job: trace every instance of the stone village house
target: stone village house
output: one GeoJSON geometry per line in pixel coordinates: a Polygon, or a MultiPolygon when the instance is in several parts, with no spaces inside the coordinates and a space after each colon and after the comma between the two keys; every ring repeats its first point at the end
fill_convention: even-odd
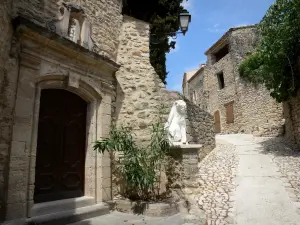
{"type": "MultiPolygon", "coordinates": [[[[86,211],[79,209],[84,206],[95,216],[108,212],[108,208],[102,203],[111,200],[114,196],[111,168],[111,160],[109,154],[103,155],[93,151],[93,142],[109,135],[111,123],[131,125],[140,142],[149,141],[149,126],[158,115],[157,107],[163,102],[171,104],[177,97],[167,91],[149,61],[149,24],[122,14],[122,0],[89,0],[83,1],[31,0],[6,0],[0,4],[0,25],[1,29],[0,44],[0,196],[0,221],[12,221],[13,225],[19,220],[20,224],[37,222],[33,218],[47,218],[47,214],[68,210],[86,215],[86,211]],[[63,200],[58,203],[53,200],[63,200]]],[[[209,114],[193,106],[189,112],[191,122],[188,128],[188,141],[204,144],[204,152],[208,153],[214,146],[213,120],[209,114]]]]}
{"type": "Polygon", "coordinates": [[[215,129],[217,133],[247,133],[268,136],[279,136],[283,134],[284,130],[284,124],[283,105],[276,102],[264,87],[255,87],[241,79],[239,75],[238,68],[243,59],[245,59],[247,52],[253,51],[257,43],[258,39],[255,26],[243,26],[229,29],[222,37],[205,52],[207,56],[207,64],[200,67],[187,81],[183,80],[183,92],[186,97],[214,116],[215,124],[215,129]]]}
{"type": "Polygon", "coordinates": [[[258,38],[255,26],[249,25],[230,29],[215,43],[204,53],[207,55],[207,65],[201,65],[199,69],[184,73],[182,86],[184,96],[204,110],[214,116],[215,126],[216,133],[247,133],[262,136],[279,136],[281,141],[298,150],[300,147],[300,92],[294,97],[283,103],[277,103],[263,86],[256,87],[245,81],[239,76],[238,67],[248,52],[254,51],[258,38]]]}

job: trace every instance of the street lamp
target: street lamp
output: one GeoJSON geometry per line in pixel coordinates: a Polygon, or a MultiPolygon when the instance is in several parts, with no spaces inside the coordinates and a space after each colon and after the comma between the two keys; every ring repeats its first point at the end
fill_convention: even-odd
{"type": "Polygon", "coordinates": [[[189,23],[191,22],[191,16],[187,10],[184,10],[180,13],[179,18],[180,24],[181,34],[182,32],[184,36],[185,34],[188,30],[189,23]]]}
{"type": "MultiPolygon", "coordinates": [[[[181,32],[184,36],[188,30],[189,23],[191,22],[191,16],[187,10],[183,10],[178,16],[179,21],[180,31],[176,32],[168,33],[164,33],[162,34],[172,36],[172,39],[177,39],[176,34],[180,34],[181,32]]],[[[154,44],[160,44],[162,40],[165,40],[165,37],[162,37],[162,39],[156,39],[156,43],[154,40],[151,40],[151,43],[154,44]]],[[[156,36],[163,35],[158,33],[156,34],[150,34],[150,35],[155,37],[156,36]]],[[[171,41],[170,43],[171,47],[172,45],[174,46],[176,42],[175,41],[171,41]]]]}

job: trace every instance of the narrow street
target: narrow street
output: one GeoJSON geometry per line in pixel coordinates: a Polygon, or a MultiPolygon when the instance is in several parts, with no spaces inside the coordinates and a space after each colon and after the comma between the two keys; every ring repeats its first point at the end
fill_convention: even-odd
{"type": "MultiPolygon", "coordinates": [[[[238,135],[227,135],[217,136],[217,146],[199,165],[199,174],[198,181],[200,185],[200,194],[195,196],[200,208],[203,209],[207,217],[208,225],[300,225],[300,153],[290,151],[284,145],[272,138],[255,138],[250,135],[236,134],[238,135]]],[[[112,214],[80,222],[75,224],[99,225],[104,224],[182,224],[182,218],[179,214],[168,218],[150,218],[113,212],[112,214]]]]}
{"type": "Polygon", "coordinates": [[[217,136],[217,148],[204,160],[200,164],[200,181],[203,185],[203,190],[199,198],[199,206],[204,209],[208,218],[208,225],[232,224],[243,225],[300,225],[299,193],[300,187],[299,183],[300,177],[299,171],[300,161],[299,154],[294,154],[285,149],[283,145],[272,143],[272,139],[260,138],[254,138],[250,135],[225,135],[221,136],[217,136]]]}

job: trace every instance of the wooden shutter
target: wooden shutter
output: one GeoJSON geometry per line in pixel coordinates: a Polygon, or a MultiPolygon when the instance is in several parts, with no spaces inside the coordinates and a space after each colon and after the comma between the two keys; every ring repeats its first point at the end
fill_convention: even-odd
{"type": "Polygon", "coordinates": [[[225,105],[226,109],[226,122],[227,124],[234,123],[234,113],[233,106],[233,102],[231,102],[225,105]]]}

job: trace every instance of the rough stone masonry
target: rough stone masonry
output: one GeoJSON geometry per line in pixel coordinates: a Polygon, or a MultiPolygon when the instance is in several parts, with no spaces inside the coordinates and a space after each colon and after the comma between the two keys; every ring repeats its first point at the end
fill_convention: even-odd
{"type": "MultiPolygon", "coordinates": [[[[109,155],[96,154],[92,149],[94,140],[108,137],[111,123],[131,125],[140,143],[146,142],[150,137],[149,129],[151,124],[157,117],[159,112],[158,108],[163,102],[169,107],[165,115],[167,117],[173,101],[179,99],[178,95],[168,92],[149,62],[149,24],[126,16],[122,16],[122,0],[99,1],[95,0],[77,1],[67,0],[61,1],[53,0],[45,1],[35,0],[31,1],[23,0],[18,1],[6,0],[4,4],[0,4],[0,22],[2,35],[0,39],[0,146],[0,220],[24,219],[36,215],[34,209],[35,177],[36,173],[37,149],[40,98],[42,89],[60,89],[74,93],[87,102],[86,139],[85,159],[83,166],[84,173],[81,180],[84,186],[83,192],[85,196],[93,197],[93,205],[112,198],[111,183],[111,172],[109,155]],[[64,27],[62,21],[67,14],[66,8],[73,8],[72,22],[84,18],[83,25],[78,21],[69,27],[64,27]],[[64,31],[74,30],[76,39],[70,34],[59,33],[52,27],[59,22],[64,31]],[[82,42],[85,37],[92,41],[93,49],[87,49],[82,42]],[[26,19],[27,24],[20,24],[21,19],[16,22],[15,17],[26,19]]],[[[214,133],[212,129],[213,122],[211,115],[203,112],[196,113],[198,109],[191,107],[190,130],[190,141],[203,143],[207,149],[203,152],[210,152],[214,146],[214,133]]]]}

